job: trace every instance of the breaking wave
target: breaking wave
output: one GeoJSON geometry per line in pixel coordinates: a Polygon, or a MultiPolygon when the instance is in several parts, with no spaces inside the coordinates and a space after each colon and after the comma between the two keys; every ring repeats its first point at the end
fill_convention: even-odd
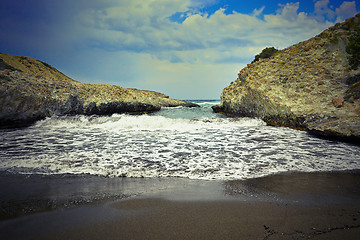
{"type": "Polygon", "coordinates": [[[60,116],[45,119],[28,128],[8,130],[1,130],[0,139],[0,170],[28,174],[89,174],[114,177],[120,176],[135,177],[181,177],[197,179],[242,179],[258,177],[281,172],[295,171],[304,172],[360,169],[360,147],[344,143],[315,138],[305,132],[286,128],[266,126],[262,120],[247,118],[227,118],[212,112],[210,102],[204,102],[200,108],[167,108],[157,113],[146,115],[135,115],[115,114],[111,116],[60,116]]]}

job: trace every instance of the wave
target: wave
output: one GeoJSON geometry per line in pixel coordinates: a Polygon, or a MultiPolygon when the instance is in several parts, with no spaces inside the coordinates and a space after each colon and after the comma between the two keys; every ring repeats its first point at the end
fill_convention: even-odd
{"type": "Polygon", "coordinates": [[[161,130],[186,132],[187,131],[192,131],[204,129],[220,129],[222,128],[227,129],[237,127],[253,127],[266,125],[266,123],[259,119],[247,118],[209,118],[193,119],[171,118],[162,116],[138,115],[115,114],[111,116],[100,117],[77,115],[79,116],[56,116],[37,122],[34,127],[37,128],[59,128],[74,129],[91,128],[107,130],[119,130],[144,131],[142,130],[151,131],[157,131],[161,130]]]}
{"type": "Polygon", "coordinates": [[[110,116],[55,116],[40,121],[28,128],[5,131],[0,135],[0,170],[30,174],[89,174],[105,176],[152,177],[181,177],[199,179],[242,179],[258,177],[281,172],[296,171],[306,172],[360,169],[360,147],[315,138],[305,132],[287,128],[267,127],[263,120],[248,118],[229,118],[211,112],[211,106],[204,101],[200,108],[167,108],[155,113],[144,115],[115,114],[110,116]]]}
{"type": "Polygon", "coordinates": [[[220,179],[224,180],[253,178],[281,172],[298,171],[302,172],[351,170],[360,168],[360,148],[352,145],[315,138],[305,132],[287,128],[264,127],[265,123],[258,119],[240,118],[236,119],[228,118],[175,119],[162,116],[144,115],[139,116],[115,114],[111,116],[96,117],[92,116],[53,117],[43,120],[28,128],[2,132],[0,144],[0,170],[29,174],[87,174],[116,177],[120,176],[137,177],[181,177],[199,179],[220,179]]]}
{"type": "Polygon", "coordinates": [[[221,102],[220,99],[206,99],[202,100],[185,100],[192,103],[195,103],[199,105],[215,105],[220,103],[221,102]]]}
{"type": "Polygon", "coordinates": [[[197,101],[192,102],[195,103],[199,105],[216,105],[220,104],[221,101],[219,100],[213,101],[209,100],[211,101],[195,102],[197,101]]]}

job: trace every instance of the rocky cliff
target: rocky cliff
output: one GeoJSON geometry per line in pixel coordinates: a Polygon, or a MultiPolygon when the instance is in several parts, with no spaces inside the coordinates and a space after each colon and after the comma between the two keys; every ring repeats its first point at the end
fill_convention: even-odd
{"type": "Polygon", "coordinates": [[[0,54],[0,127],[6,127],[24,125],[31,123],[35,121],[55,114],[59,115],[68,114],[84,114],[91,115],[93,114],[106,115],[114,113],[140,113],[156,111],[162,107],[185,106],[192,107],[197,105],[183,101],[172,99],[165,95],[157,92],[134,89],[128,89],[117,86],[104,84],[86,84],[78,82],[66,76],[48,64],[29,57],[24,57],[5,54],[0,54]]]}
{"type": "Polygon", "coordinates": [[[315,37],[275,53],[272,57],[254,62],[241,70],[237,79],[224,89],[221,95],[221,104],[213,107],[215,112],[221,112],[231,116],[243,116],[261,118],[270,125],[283,126],[306,130],[322,136],[338,138],[360,142],[360,69],[350,69],[346,47],[349,42],[349,36],[360,26],[360,13],[353,18],[349,19],[330,28],[315,37]]]}

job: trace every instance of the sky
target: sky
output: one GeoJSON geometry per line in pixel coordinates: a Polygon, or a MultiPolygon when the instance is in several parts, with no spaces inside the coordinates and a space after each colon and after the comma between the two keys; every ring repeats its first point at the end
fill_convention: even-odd
{"type": "Polygon", "coordinates": [[[0,0],[0,52],[10,54],[34,57],[53,66],[68,76],[80,82],[112,84],[124,87],[157,91],[178,99],[219,99],[222,90],[237,78],[237,73],[250,62],[263,48],[272,46],[282,49],[315,36],[327,28],[356,14],[360,9],[360,1],[309,0],[299,1],[248,0],[244,1],[227,0],[32,0],[0,0]]]}

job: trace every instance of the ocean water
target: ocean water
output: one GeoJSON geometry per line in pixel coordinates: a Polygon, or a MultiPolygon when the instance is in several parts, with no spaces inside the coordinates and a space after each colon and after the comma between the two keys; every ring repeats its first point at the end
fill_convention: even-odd
{"type": "Polygon", "coordinates": [[[310,172],[356,170],[360,169],[360,147],[351,144],[317,138],[305,132],[287,128],[266,126],[264,122],[258,119],[244,118],[230,118],[212,112],[211,106],[216,104],[220,101],[192,101],[199,104],[201,108],[163,108],[160,112],[144,115],[115,114],[111,116],[57,116],[42,120],[27,128],[0,130],[0,171],[21,174],[42,174],[46,175],[63,174],[87,174],[111,177],[177,177],[195,179],[211,179],[222,180],[247,179],[287,172],[310,172]]]}

